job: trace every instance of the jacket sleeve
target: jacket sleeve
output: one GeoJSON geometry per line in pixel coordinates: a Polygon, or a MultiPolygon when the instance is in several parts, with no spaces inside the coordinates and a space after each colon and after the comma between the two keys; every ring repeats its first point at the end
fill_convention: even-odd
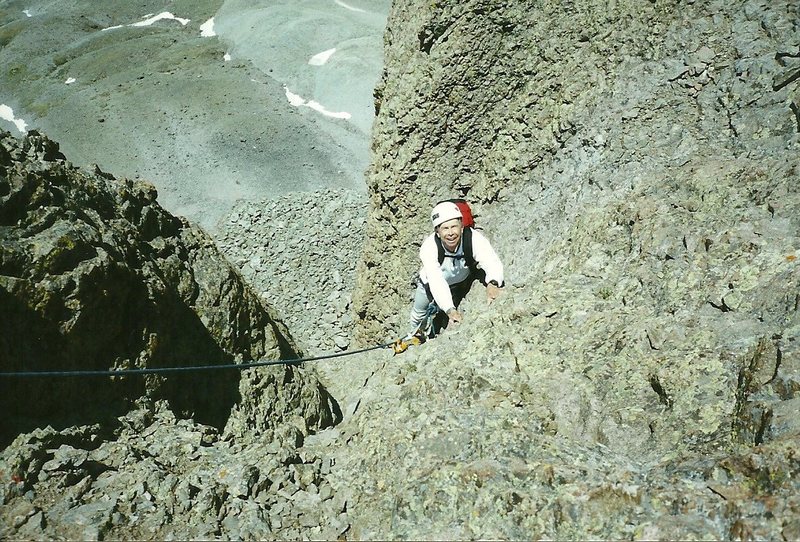
{"type": "Polygon", "coordinates": [[[502,263],[487,238],[477,230],[473,230],[473,255],[477,263],[485,273],[487,283],[494,280],[501,286],[504,284],[504,268],[502,263]]]}
{"type": "Polygon", "coordinates": [[[420,258],[422,262],[422,268],[434,299],[441,310],[447,311],[454,307],[451,291],[442,273],[440,265],[438,261],[438,249],[433,234],[425,240],[420,248],[420,258]]]}

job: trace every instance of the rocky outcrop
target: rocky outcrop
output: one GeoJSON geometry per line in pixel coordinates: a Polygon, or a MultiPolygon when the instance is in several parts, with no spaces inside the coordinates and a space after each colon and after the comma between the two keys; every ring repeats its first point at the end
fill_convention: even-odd
{"type": "Polygon", "coordinates": [[[133,410],[120,417],[120,427],[113,435],[103,435],[98,426],[79,426],[58,432],[49,427],[21,435],[0,455],[3,483],[0,487],[0,534],[5,539],[73,539],[88,540],[111,539],[296,539],[301,532],[312,532],[331,540],[349,528],[345,499],[334,494],[324,476],[330,471],[330,462],[296,449],[303,436],[299,427],[286,424],[272,435],[249,442],[224,438],[212,427],[176,418],[165,402],[157,402],[147,408],[133,410]]]}
{"type": "MultiPolygon", "coordinates": [[[[436,199],[465,193],[506,265],[508,286],[489,308],[479,286],[463,302],[464,323],[397,357],[381,350],[317,365],[335,385],[343,417],[337,426],[304,436],[327,423],[309,407],[326,401],[323,389],[313,384],[273,400],[269,391],[303,385],[306,368],[256,373],[224,431],[175,416],[156,392],[122,417],[109,436],[98,425],[29,432],[3,451],[2,538],[111,538],[588,539],[795,539],[800,537],[797,393],[800,388],[800,266],[797,97],[798,44],[794,5],[752,2],[568,4],[437,1],[395,4],[387,37],[387,65],[378,100],[368,237],[354,297],[358,341],[371,343],[404,330],[418,243],[428,229],[428,208],[436,199]],[[266,416],[291,409],[283,424],[269,425],[266,416]]],[[[321,250],[329,231],[293,243],[293,235],[271,231],[315,213],[324,227],[341,228],[351,207],[344,196],[321,210],[322,195],[243,206],[225,225],[224,251],[301,331],[311,350],[327,334],[313,328],[326,309],[304,304],[315,299],[338,314],[346,281],[324,280],[315,266],[336,267],[335,251],[321,250]]],[[[347,325],[327,321],[322,327],[342,338],[347,325]]]]}
{"type": "MultiPolygon", "coordinates": [[[[226,460],[246,447],[254,457],[244,469],[269,486],[266,472],[285,471],[291,463],[303,464],[295,452],[306,436],[335,422],[340,415],[336,404],[312,372],[289,365],[233,370],[118,377],[83,376],[13,377],[12,373],[35,371],[60,372],[142,368],[209,366],[267,359],[289,359],[299,355],[290,336],[202,230],[165,212],[156,201],[156,191],[146,183],[120,179],[96,169],[91,175],[72,166],[49,139],[33,131],[20,142],[3,133],[0,148],[0,298],[2,302],[0,348],[4,445],[22,432],[0,455],[2,538],[39,537],[94,538],[135,533],[152,538],[173,515],[195,514],[178,537],[201,537],[221,531],[215,514],[210,528],[201,506],[217,506],[235,492],[222,487],[218,493],[197,495],[198,487],[184,484],[179,503],[171,492],[208,445],[226,460]],[[146,513],[153,507],[134,498],[160,503],[154,517],[146,513]],[[129,516],[145,518],[140,525],[129,516]]],[[[204,488],[216,464],[209,458],[197,475],[204,488]]],[[[227,465],[237,477],[242,475],[238,466],[227,465]]],[[[228,524],[226,532],[239,532],[228,524]]]]}
{"type": "MultiPolygon", "coordinates": [[[[386,34],[386,68],[376,92],[376,116],[370,184],[372,210],[368,219],[367,242],[354,301],[363,340],[404,324],[408,280],[416,268],[416,249],[428,227],[429,208],[439,199],[465,194],[481,215],[485,203],[527,198],[517,228],[519,238],[541,236],[528,222],[546,214],[548,230],[566,233],[588,209],[575,201],[550,195],[565,191],[620,200],[646,190],[657,197],[683,181],[669,171],[678,166],[714,168],[706,159],[742,158],[769,178],[772,166],[762,163],[762,156],[781,161],[792,156],[798,125],[795,73],[800,64],[793,3],[705,2],[680,7],[664,2],[617,2],[611,7],[579,2],[565,6],[559,3],[517,2],[501,7],[486,1],[456,2],[396,2],[386,34]]],[[[560,244],[550,244],[554,252],[569,249],[567,234],[560,244]]],[[[504,235],[504,231],[484,223],[491,234],[504,235]]],[[[666,222],[672,221],[669,210],[661,210],[666,222]]]]}
{"type": "MultiPolygon", "coordinates": [[[[33,132],[21,142],[4,135],[2,150],[2,284],[4,332],[0,349],[4,371],[121,369],[143,367],[210,365],[268,358],[287,359],[296,354],[287,333],[201,230],[165,212],[156,202],[156,191],[146,183],[118,180],[98,170],[88,175],[66,163],[56,144],[33,132]]],[[[223,428],[237,398],[250,396],[246,385],[240,388],[238,371],[228,371],[184,376],[119,378],[106,382],[91,378],[17,379],[3,395],[2,405],[22,427],[42,423],[67,424],[96,418],[100,412],[113,416],[123,413],[140,395],[169,399],[176,411],[223,428]]],[[[246,400],[236,409],[239,415],[249,407],[246,400]]],[[[4,431],[19,430],[6,424],[4,431]]],[[[314,415],[330,421],[330,415],[314,415]]]]}
{"type": "Polygon", "coordinates": [[[795,6],[791,3],[711,2],[684,4],[620,2],[609,5],[518,2],[508,7],[475,1],[395,4],[387,33],[386,70],[379,90],[367,239],[354,300],[361,342],[402,331],[412,292],[407,283],[417,266],[416,247],[428,230],[428,212],[437,199],[466,194],[507,267],[508,285],[499,301],[487,308],[479,286],[466,298],[465,323],[375,371],[353,394],[361,397],[357,410],[338,428],[349,440],[334,485],[354,490],[353,533],[360,538],[662,538],[789,539],[798,535],[796,460],[800,427],[788,416],[797,402],[800,362],[800,221],[793,209],[800,205],[796,74],[800,58],[795,6]]]}

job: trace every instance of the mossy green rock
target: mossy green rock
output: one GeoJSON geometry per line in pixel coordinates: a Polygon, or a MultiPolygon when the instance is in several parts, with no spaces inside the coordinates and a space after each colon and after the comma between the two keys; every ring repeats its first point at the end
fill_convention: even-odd
{"type": "Polygon", "coordinates": [[[364,375],[363,388],[352,393],[357,408],[340,429],[351,438],[337,485],[354,492],[353,535],[360,538],[535,539],[790,539],[798,521],[798,428],[789,415],[796,406],[800,341],[800,214],[800,142],[796,83],[781,85],[799,66],[794,6],[751,2],[699,2],[678,6],[665,2],[517,2],[503,6],[477,0],[395,3],[386,36],[386,68],[378,90],[367,238],[354,299],[359,338],[366,344],[405,333],[419,244],[430,231],[428,213],[437,200],[464,195],[506,266],[507,285],[500,299],[487,306],[482,286],[476,285],[463,304],[464,323],[364,375]]]}

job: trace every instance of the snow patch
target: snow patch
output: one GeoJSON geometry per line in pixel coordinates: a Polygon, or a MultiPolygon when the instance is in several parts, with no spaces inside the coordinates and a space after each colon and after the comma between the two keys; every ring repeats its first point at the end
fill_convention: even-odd
{"type": "Polygon", "coordinates": [[[333,48],[319,53],[311,57],[308,62],[309,65],[318,66],[324,65],[329,59],[336,51],[336,48],[333,48]]]}
{"type": "Polygon", "coordinates": [[[23,10],[23,12],[28,18],[32,17],[32,14],[30,10],[28,9],[23,10]]]}
{"type": "Polygon", "coordinates": [[[72,77],[69,77],[64,83],[68,85],[73,83],[76,82],[76,79],[72,77]]]}
{"type": "Polygon", "coordinates": [[[142,21],[137,22],[130,25],[129,26],[139,27],[148,26],[160,20],[175,20],[179,22],[184,26],[190,22],[190,19],[180,18],[176,17],[170,12],[163,12],[161,13],[150,17],[142,21]]]}
{"type": "Polygon", "coordinates": [[[287,99],[292,106],[297,107],[303,106],[308,107],[328,117],[337,118],[346,120],[351,118],[351,114],[347,112],[334,112],[327,110],[324,106],[314,100],[308,101],[296,94],[291,92],[285,85],[284,88],[287,99]]]}
{"type": "Polygon", "coordinates": [[[118,25],[102,29],[103,31],[121,28],[126,26],[131,27],[140,27],[149,26],[158,21],[163,20],[176,20],[184,26],[190,22],[190,19],[180,18],[176,17],[170,12],[163,12],[156,15],[149,14],[144,16],[142,21],[126,25],[118,25]]]}
{"type": "Polygon", "coordinates": [[[362,13],[366,13],[367,12],[363,9],[354,7],[349,5],[345,3],[340,0],[335,0],[335,3],[340,6],[351,11],[362,13]]]}
{"type": "Polygon", "coordinates": [[[212,17],[207,21],[200,26],[201,33],[201,37],[213,37],[217,35],[214,30],[214,18],[212,17]]]}
{"type": "Polygon", "coordinates": [[[231,56],[229,53],[225,53],[223,59],[224,57],[224,61],[230,61],[232,57],[231,56]]]}
{"type": "Polygon", "coordinates": [[[306,104],[306,101],[300,96],[291,92],[288,87],[284,86],[285,94],[288,100],[291,105],[296,107],[301,106],[306,104]]]}
{"type": "Polygon", "coordinates": [[[0,119],[8,121],[14,124],[18,131],[22,133],[27,133],[27,123],[21,119],[15,118],[14,114],[13,109],[5,104],[0,104],[0,119]]]}

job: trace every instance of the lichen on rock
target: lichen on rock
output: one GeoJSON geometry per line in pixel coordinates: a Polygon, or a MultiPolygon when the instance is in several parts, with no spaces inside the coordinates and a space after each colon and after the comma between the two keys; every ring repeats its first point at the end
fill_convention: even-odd
{"type": "Polygon", "coordinates": [[[466,195],[506,267],[508,283],[501,297],[489,307],[478,284],[463,303],[465,322],[370,375],[355,414],[340,427],[362,453],[348,453],[335,486],[355,489],[354,535],[361,538],[748,538],[778,538],[794,531],[797,484],[789,480],[796,467],[797,426],[786,417],[796,401],[800,269],[796,264],[800,226],[795,208],[800,203],[796,87],[780,84],[797,66],[796,9],[790,3],[712,2],[675,6],[665,2],[563,3],[521,2],[502,7],[480,0],[465,2],[407,2],[394,4],[386,36],[386,66],[378,91],[367,237],[354,299],[358,340],[365,344],[403,332],[413,290],[408,281],[419,264],[416,249],[429,230],[428,213],[438,199],[466,195]],[[367,475],[356,466],[366,461],[376,466],[367,475]]]}

